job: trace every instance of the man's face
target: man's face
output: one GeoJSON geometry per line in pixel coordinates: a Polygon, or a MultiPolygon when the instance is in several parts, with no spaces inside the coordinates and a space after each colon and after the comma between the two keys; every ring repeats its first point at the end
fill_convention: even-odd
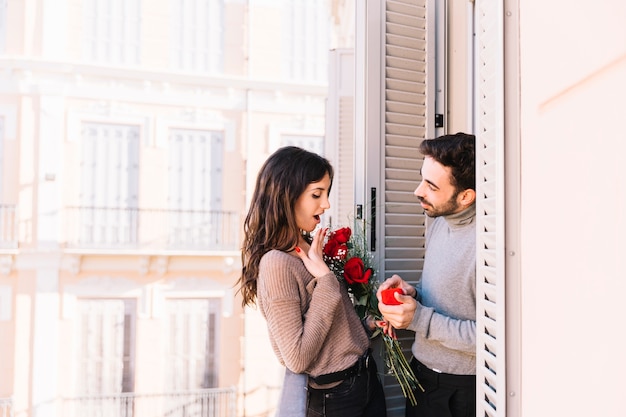
{"type": "Polygon", "coordinates": [[[451,182],[451,169],[444,166],[432,158],[426,156],[421,170],[422,180],[414,192],[426,214],[430,217],[435,217],[453,214],[461,211],[465,208],[459,204],[458,198],[459,194],[451,182]]]}

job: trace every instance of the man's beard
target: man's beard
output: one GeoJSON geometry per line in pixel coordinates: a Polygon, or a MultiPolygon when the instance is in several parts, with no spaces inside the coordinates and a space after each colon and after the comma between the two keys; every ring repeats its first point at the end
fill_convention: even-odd
{"type": "Polygon", "coordinates": [[[432,218],[453,214],[459,211],[459,205],[457,202],[457,196],[461,193],[457,191],[451,198],[442,205],[437,207],[433,206],[429,201],[424,199],[420,197],[417,197],[419,202],[431,206],[428,208],[423,208],[426,215],[432,218]]]}

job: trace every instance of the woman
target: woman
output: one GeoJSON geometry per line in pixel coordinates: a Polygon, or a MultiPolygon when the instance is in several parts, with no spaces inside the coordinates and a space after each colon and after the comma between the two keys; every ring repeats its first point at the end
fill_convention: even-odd
{"type": "MultiPolygon", "coordinates": [[[[369,355],[369,337],[354,309],[345,286],[340,283],[323,260],[322,251],[326,229],[318,230],[311,240],[311,233],[320,225],[320,217],[330,206],[328,198],[333,178],[333,168],[325,158],[297,147],[280,148],[269,157],[259,172],[249,211],[244,223],[245,234],[242,255],[243,269],[239,282],[244,306],[257,304],[267,323],[271,344],[279,361],[287,368],[286,385],[292,380],[292,373],[308,375],[306,406],[306,416],[367,416],[386,417],[385,398],[373,358],[369,355]]],[[[290,392],[304,392],[292,386],[284,386],[283,399],[290,392]]]]}

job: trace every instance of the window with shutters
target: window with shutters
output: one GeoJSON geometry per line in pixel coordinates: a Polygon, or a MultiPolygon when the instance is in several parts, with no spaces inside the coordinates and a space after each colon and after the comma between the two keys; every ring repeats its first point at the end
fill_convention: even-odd
{"type": "Polygon", "coordinates": [[[134,357],[136,300],[126,299],[77,299],[77,305],[78,311],[76,323],[76,339],[77,343],[76,368],[77,375],[75,392],[77,396],[116,394],[134,391],[134,357]]]}
{"type": "Polygon", "coordinates": [[[82,244],[95,246],[104,245],[132,245],[137,243],[138,231],[138,170],[139,148],[139,127],[135,126],[94,123],[82,123],[82,143],[80,213],[80,240],[82,244]]]}
{"type": "Polygon", "coordinates": [[[475,8],[476,87],[477,91],[475,108],[481,111],[476,113],[477,203],[477,284],[476,288],[477,308],[477,416],[506,417],[505,299],[504,260],[504,97],[504,58],[503,3],[498,1],[476,0],[475,8]]]}
{"type": "Polygon", "coordinates": [[[331,199],[331,206],[328,212],[329,222],[332,228],[350,226],[357,215],[355,207],[355,166],[354,161],[355,153],[354,120],[354,51],[350,49],[335,49],[330,52],[330,61],[329,82],[326,117],[325,148],[325,156],[329,158],[335,170],[331,199]]]}
{"type": "Polygon", "coordinates": [[[296,146],[318,154],[320,155],[324,155],[324,137],[320,136],[303,135],[287,134],[282,134],[280,137],[280,147],[287,146],[296,146]]]}
{"type": "MultiPolygon", "coordinates": [[[[417,148],[421,140],[439,135],[434,125],[435,107],[446,108],[435,101],[442,96],[436,90],[446,85],[437,80],[436,70],[447,67],[435,34],[445,33],[445,14],[433,0],[369,0],[357,5],[357,38],[356,49],[357,87],[355,100],[357,156],[359,152],[359,142],[363,136],[363,165],[357,157],[357,182],[366,178],[356,199],[374,205],[374,210],[365,210],[365,216],[377,223],[370,236],[377,248],[384,252],[378,255],[385,277],[396,273],[416,284],[423,265],[426,219],[416,204],[412,192],[420,180],[421,156],[417,148]],[[379,160],[382,164],[379,171],[371,163],[379,160]],[[384,240],[376,244],[376,235],[384,240]],[[384,27],[376,26],[379,20],[384,27]]],[[[503,107],[503,2],[476,0],[474,7],[474,32],[466,35],[474,40],[475,101],[471,105],[477,110],[474,122],[477,147],[477,416],[506,416],[504,300],[504,249],[503,158],[504,152],[503,107]]],[[[384,378],[389,417],[404,415],[404,399],[391,377],[384,378]]],[[[409,357],[412,337],[410,333],[401,337],[409,357]]]]}
{"type": "Polygon", "coordinates": [[[283,74],[288,80],[304,82],[315,82],[322,83],[327,81],[327,75],[328,51],[330,47],[330,10],[328,0],[283,0],[283,14],[284,30],[282,38],[283,74]]]}
{"type": "Polygon", "coordinates": [[[181,391],[217,387],[219,383],[218,374],[219,355],[217,338],[219,322],[220,304],[219,299],[167,299],[165,305],[167,317],[167,338],[166,363],[168,367],[166,377],[166,386],[169,391],[181,391]]]}
{"type": "MultiPolygon", "coordinates": [[[[6,165],[3,163],[4,153],[4,149],[5,127],[5,118],[0,116],[0,205],[3,201],[3,174],[4,176],[3,167],[6,165]]],[[[0,223],[0,228],[2,227],[2,223],[0,223]]]]}
{"type": "Polygon", "coordinates": [[[172,41],[172,50],[173,66],[178,69],[206,73],[221,73],[223,68],[224,0],[171,0],[173,36],[172,41]]]}
{"type": "Polygon", "coordinates": [[[8,0],[0,0],[0,54],[6,53],[7,28],[7,10],[8,0]]]}
{"type": "Polygon", "coordinates": [[[84,22],[85,34],[83,42],[84,57],[88,60],[101,63],[129,65],[140,64],[140,38],[141,30],[140,7],[140,0],[84,0],[84,22]]]}
{"type": "MultiPolygon", "coordinates": [[[[418,150],[421,140],[434,136],[435,86],[435,40],[436,26],[444,24],[443,16],[435,14],[435,2],[431,0],[370,0],[357,4],[357,29],[356,58],[357,80],[363,79],[362,86],[357,82],[355,105],[356,121],[356,179],[363,178],[365,182],[357,185],[357,204],[363,203],[371,249],[375,248],[381,276],[386,277],[398,274],[413,284],[417,283],[423,266],[425,238],[425,216],[416,201],[413,192],[420,180],[422,157],[418,150]]],[[[388,416],[404,416],[405,399],[393,375],[385,375],[383,381],[387,399],[388,416]]],[[[406,356],[411,358],[412,332],[398,332],[406,356]]]]}
{"type": "Polygon", "coordinates": [[[211,236],[216,236],[222,222],[219,216],[222,205],[223,159],[223,132],[204,130],[180,129],[171,129],[169,143],[169,180],[168,203],[170,211],[169,217],[170,231],[168,240],[170,245],[176,246],[193,245],[201,245],[206,246],[211,244],[211,236]]]}
{"type": "MultiPolygon", "coordinates": [[[[432,132],[427,112],[435,112],[431,104],[434,99],[428,95],[434,78],[427,64],[429,37],[433,32],[434,21],[427,21],[429,1],[386,1],[384,11],[386,26],[384,45],[384,91],[383,95],[384,169],[384,182],[381,186],[381,203],[379,211],[383,213],[381,249],[384,253],[384,276],[398,274],[412,283],[416,283],[423,265],[425,238],[425,217],[416,203],[413,191],[420,180],[421,156],[417,150],[420,142],[432,132]]],[[[391,404],[404,400],[394,381],[386,376],[386,387],[392,399],[391,404]]],[[[411,358],[412,332],[402,332],[402,339],[406,356],[411,358]]]]}

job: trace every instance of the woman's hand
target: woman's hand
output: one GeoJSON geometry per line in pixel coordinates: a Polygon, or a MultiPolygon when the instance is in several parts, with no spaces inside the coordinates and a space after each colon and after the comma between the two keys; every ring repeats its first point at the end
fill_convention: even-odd
{"type": "Polygon", "coordinates": [[[331,272],[330,269],[323,259],[323,250],[324,238],[328,231],[328,228],[324,228],[319,230],[314,236],[307,254],[302,248],[298,247],[295,248],[296,253],[302,260],[305,267],[314,277],[319,278],[331,272]]]}
{"type": "Polygon", "coordinates": [[[389,336],[393,339],[397,339],[394,327],[389,323],[383,319],[384,320],[379,320],[375,321],[375,325],[380,328],[385,335],[389,336]]]}

